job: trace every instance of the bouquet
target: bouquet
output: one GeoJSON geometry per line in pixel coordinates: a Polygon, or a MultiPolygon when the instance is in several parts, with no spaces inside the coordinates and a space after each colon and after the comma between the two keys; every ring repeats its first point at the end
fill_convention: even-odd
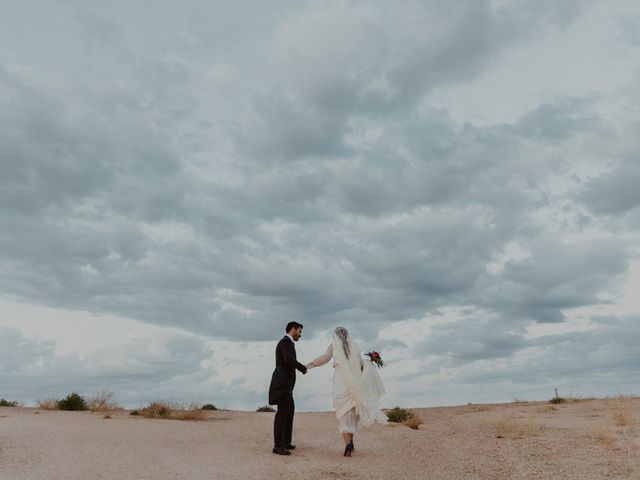
{"type": "Polygon", "coordinates": [[[369,357],[372,363],[375,363],[378,368],[384,367],[384,363],[382,358],[379,352],[375,351],[372,351],[365,354],[365,355],[369,357]]]}

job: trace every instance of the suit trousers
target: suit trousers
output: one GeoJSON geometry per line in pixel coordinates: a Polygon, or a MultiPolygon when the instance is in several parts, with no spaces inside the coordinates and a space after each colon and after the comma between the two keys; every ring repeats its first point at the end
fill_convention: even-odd
{"type": "Polygon", "coordinates": [[[293,416],[294,418],[295,405],[293,395],[289,394],[282,398],[277,404],[277,411],[274,420],[274,446],[277,448],[284,448],[291,444],[292,438],[293,416]]]}

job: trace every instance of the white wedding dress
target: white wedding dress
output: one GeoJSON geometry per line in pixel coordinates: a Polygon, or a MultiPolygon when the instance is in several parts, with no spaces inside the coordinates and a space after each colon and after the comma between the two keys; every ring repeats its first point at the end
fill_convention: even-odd
{"type": "Polygon", "coordinates": [[[341,433],[354,433],[362,427],[369,426],[376,422],[387,423],[388,418],[380,409],[380,398],[386,393],[376,366],[369,360],[363,360],[361,352],[358,346],[348,338],[348,357],[345,351],[341,340],[334,332],[333,340],[324,354],[316,358],[311,364],[315,367],[323,365],[333,358],[333,402],[341,433]]]}

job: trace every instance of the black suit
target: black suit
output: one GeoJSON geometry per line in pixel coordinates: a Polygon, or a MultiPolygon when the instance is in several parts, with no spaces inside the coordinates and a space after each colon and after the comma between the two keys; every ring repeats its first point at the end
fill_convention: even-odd
{"type": "Polygon", "coordinates": [[[293,419],[295,408],[293,397],[293,391],[296,381],[296,369],[306,374],[307,368],[297,361],[294,342],[286,335],[278,343],[275,350],[276,366],[272,376],[269,391],[269,405],[277,405],[277,410],[274,421],[274,444],[276,448],[283,448],[291,444],[292,434],[293,419]]]}

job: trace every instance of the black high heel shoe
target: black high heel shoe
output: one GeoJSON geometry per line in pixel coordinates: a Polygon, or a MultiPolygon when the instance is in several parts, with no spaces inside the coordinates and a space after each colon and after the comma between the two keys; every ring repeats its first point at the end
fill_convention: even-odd
{"type": "Polygon", "coordinates": [[[354,450],[354,446],[352,442],[351,442],[346,445],[344,455],[346,457],[351,457],[352,453],[354,450]]]}

